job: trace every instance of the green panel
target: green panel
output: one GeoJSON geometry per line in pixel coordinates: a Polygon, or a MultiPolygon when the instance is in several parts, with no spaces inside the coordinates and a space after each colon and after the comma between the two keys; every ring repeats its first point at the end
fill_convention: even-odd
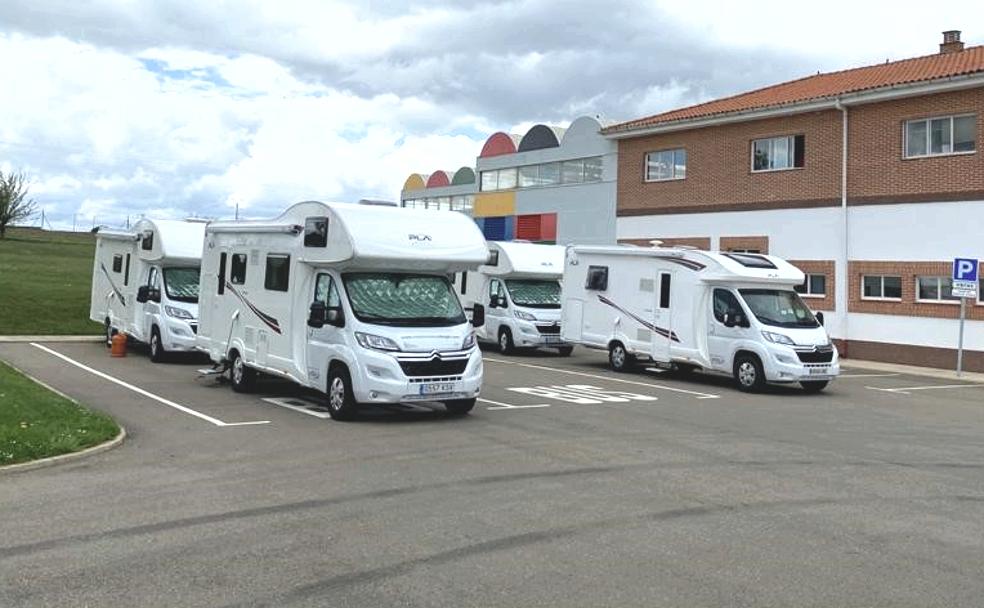
{"type": "Polygon", "coordinates": [[[474,184],[476,180],[475,172],[470,167],[462,167],[456,171],[451,182],[452,185],[474,184]]]}

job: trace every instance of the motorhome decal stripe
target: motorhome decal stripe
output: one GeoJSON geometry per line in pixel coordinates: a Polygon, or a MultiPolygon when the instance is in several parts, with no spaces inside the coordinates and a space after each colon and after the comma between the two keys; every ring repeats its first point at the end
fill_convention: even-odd
{"type": "Polygon", "coordinates": [[[100,266],[102,270],[109,282],[116,296],[124,307],[126,306],[125,298],[121,291],[116,286],[104,263],[100,262],[100,266]]]}
{"type": "Polygon", "coordinates": [[[683,266],[691,270],[698,271],[703,270],[707,266],[696,261],[679,258],[663,257],[659,257],[660,260],[678,264],[683,266]]]}
{"type": "Polygon", "coordinates": [[[603,303],[610,306],[627,315],[648,329],[675,342],[680,342],[678,336],[672,331],[659,327],[648,321],[623,308],[602,295],[598,295],[598,299],[603,303]]]}
{"type": "Polygon", "coordinates": [[[278,334],[283,334],[277,319],[259,310],[240,293],[233,286],[230,282],[226,281],[226,288],[239,298],[257,317],[278,334]]]}

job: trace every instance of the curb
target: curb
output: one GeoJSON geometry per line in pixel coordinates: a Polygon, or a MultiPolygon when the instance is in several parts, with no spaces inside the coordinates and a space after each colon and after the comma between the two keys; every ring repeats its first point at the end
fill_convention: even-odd
{"type": "Polygon", "coordinates": [[[904,374],[976,384],[984,384],[984,373],[974,372],[965,372],[958,378],[955,370],[951,370],[871,361],[845,358],[841,360],[843,367],[876,371],[904,374]]]}
{"type": "Polygon", "coordinates": [[[79,335],[75,336],[61,335],[39,335],[35,336],[25,335],[12,335],[10,336],[0,336],[0,343],[17,343],[40,342],[100,342],[105,340],[105,337],[101,335],[79,335]]]}
{"type": "Polygon", "coordinates": [[[44,468],[78,460],[99,454],[118,447],[124,442],[126,435],[125,427],[120,426],[120,432],[114,438],[84,450],[12,465],[0,466],[0,474],[21,472],[44,468]]]}

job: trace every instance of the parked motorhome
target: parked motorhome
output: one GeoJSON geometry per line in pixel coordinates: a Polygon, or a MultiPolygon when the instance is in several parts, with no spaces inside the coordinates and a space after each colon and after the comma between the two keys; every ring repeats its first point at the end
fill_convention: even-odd
{"type": "Polygon", "coordinates": [[[766,382],[799,383],[806,391],[818,392],[840,373],[838,354],[822,324],[822,314],[813,314],[793,289],[804,281],[804,273],[778,257],[755,254],[703,252],[695,249],[623,246],[568,246],[564,272],[562,337],[573,343],[609,351],[610,366],[617,371],[627,370],[637,359],[651,360],[657,365],[686,371],[699,370],[732,375],[742,390],[760,390],[766,382]]]}
{"type": "MultiPolygon", "coordinates": [[[[442,402],[452,414],[471,410],[481,389],[483,367],[474,332],[448,277],[455,272],[477,269],[489,255],[484,238],[473,221],[459,213],[436,214],[424,211],[355,204],[303,202],[289,208],[279,217],[270,221],[214,222],[206,230],[202,282],[202,317],[197,343],[220,367],[229,369],[233,390],[250,391],[258,371],[281,377],[325,393],[330,415],[337,419],[351,418],[360,403],[442,402]]],[[[481,313],[472,322],[482,323],[481,313]]]]}
{"type": "Polygon", "coordinates": [[[561,303],[560,297],[565,249],[561,246],[512,241],[508,242],[489,242],[490,259],[475,272],[464,272],[454,278],[466,310],[484,306],[485,324],[475,330],[479,340],[496,344],[501,352],[508,353],[517,348],[532,348],[543,347],[556,348],[564,356],[569,356],[574,348],[560,338],[561,303]]]}
{"type": "Polygon", "coordinates": [[[151,360],[161,362],[169,351],[194,351],[198,319],[199,272],[205,226],[204,222],[193,220],[184,221],[142,219],[129,231],[97,231],[90,304],[90,319],[104,325],[107,343],[120,331],[135,340],[149,345],[151,360]]]}

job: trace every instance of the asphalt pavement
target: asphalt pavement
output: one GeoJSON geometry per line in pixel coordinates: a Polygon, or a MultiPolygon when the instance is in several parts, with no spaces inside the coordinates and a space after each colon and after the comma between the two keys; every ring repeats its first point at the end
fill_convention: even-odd
{"type": "Polygon", "coordinates": [[[812,396],[787,387],[752,396],[735,390],[727,379],[648,372],[616,375],[606,369],[605,354],[578,349],[570,359],[547,353],[506,356],[487,351],[482,399],[469,417],[450,417],[437,405],[370,408],[353,423],[328,420],[316,395],[279,380],[263,379],[255,395],[239,395],[213,377],[199,377],[202,358],[155,365],[139,352],[114,360],[99,343],[0,344],[0,357],[72,397],[115,416],[129,433],[123,447],[84,460],[41,470],[0,475],[0,606],[980,606],[984,595],[984,385],[920,376],[850,369],[824,393],[812,396]]]}

